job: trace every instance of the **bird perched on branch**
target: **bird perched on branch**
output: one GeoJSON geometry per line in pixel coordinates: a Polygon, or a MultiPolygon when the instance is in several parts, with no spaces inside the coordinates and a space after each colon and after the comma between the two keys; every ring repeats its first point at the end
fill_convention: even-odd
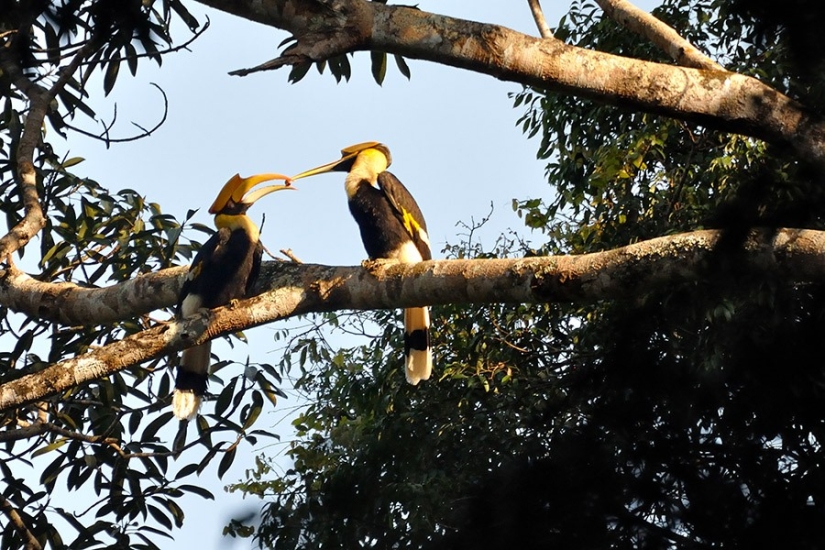
{"type": "MultiPolygon", "coordinates": [[[[291,188],[286,176],[278,174],[262,174],[243,178],[236,174],[223,187],[209,210],[215,217],[215,224],[218,230],[201,248],[194,259],[180,293],[176,314],[179,319],[192,315],[202,308],[215,308],[248,295],[259,274],[263,247],[259,239],[259,229],[245,213],[257,200],[270,193],[291,188]],[[276,179],[287,180],[287,185],[271,185],[251,191],[259,183],[276,179]]],[[[173,412],[180,420],[190,420],[198,412],[202,396],[206,390],[211,354],[211,341],[184,350],[178,369],[173,400],[173,412]]]]}
{"type": "MultiPolygon", "coordinates": [[[[332,171],[348,172],[345,183],[350,212],[358,225],[364,246],[370,259],[395,259],[405,263],[414,263],[431,259],[430,243],[424,219],[419,207],[405,186],[387,169],[391,163],[391,155],[386,145],[376,142],[366,142],[343,149],[341,159],[303,172],[290,178],[294,180],[332,171]]],[[[430,377],[432,366],[429,331],[430,321],[428,307],[407,308],[404,313],[405,335],[405,373],[407,381],[413,385],[430,377]]]]}

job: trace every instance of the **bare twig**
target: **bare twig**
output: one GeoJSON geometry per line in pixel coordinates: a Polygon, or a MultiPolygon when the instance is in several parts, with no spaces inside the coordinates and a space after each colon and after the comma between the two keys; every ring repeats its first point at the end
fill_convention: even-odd
{"type": "Polygon", "coordinates": [[[176,46],[171,47],[149,53],[138,53],[129,55],[125,55],[120,58],[121,61],[151,57],[152,58],[180,51],[186,49],[202,35],[210,26],[210,19],[206,16],[203,26],[198,30],[185,42],[176,46]]]}
{"type": "Polygon", "coordinates": [[[694,68],[712,70],[726,70],[683,38],[672,28],[649,13],[637,7],[627,0],[595,0],[609,17],[636,33],[648,39],[665,52],[680,65],[694,68]]]}
{"type": "MultiPolygon", "coordinates": [[[[166,457],[177,456],[183,451],[202,443],[207,435],[202,436],[177,450],[160,452],[125,452],[121,446],[121,442],[116,438],[99,435],[88,435],[61,427],[49,422],[37,421],[27,426],[16,429],[11,429],[0,432],[0,442],[17,441],[37,437],[49,433],[55,434],[64,438],[91,444],[108,446],[122,458],[128,460],[135,458],[166,457]]],[[[231,446],[236,446],[243,435],[242,433],[231,446]]]]}
{"type": "Polygon", "coordinates": [[[291,249],[280,249],[281,253],[288,258],[293,262],[298,263],[303,263],[293,252],[291,249]]]}
{"type": "Polygon", "coordinates": [[[540,0],[527,0],[540,34],[544,38],[554,38],[553,34],[545,19],[540,3],[540,0]]]}
{"type": "MultiPolygon", "coordinates": [[[[157,51],[138,54],[126,55],[120,58],[121,62],[131,59],[137,59],[149,57],[152,58],[179,51],[184,49],[188,50],[188,46],[192,44],[196,40],[210,27],[210,21],[207,16],[204,24],[201,29],[194,33],[190,39],[180,45],[157,51]]],[[[88,61],[82,65],[89,65],[91,70],[86,71],[81,80],[81,87],[85,87],[89,77],[93,74],[93,70],[99,61],[88,61]]]]}
{"type": "Polygon", "coordinates": [[[159,90],[163,97],[164,105],[163,115],[160,121],[153,127],[147,130],[133,122],[135,126],[142,130],[141,134],[125,138],[113,138],[109,136],[109,131],[114,124],[114,118],[109,125],[104,124],[104,129],[102,134],[95,134],[66,123],[65,126],[70,129],[81,134],[104,142],[108,148],[113,143],[121,143],[133,141],[147,137],[151,135],[161,127],[167,119],[168,113],[168,99],[166,93],[160,86],[155,83],[149,83],[159,90]]]}

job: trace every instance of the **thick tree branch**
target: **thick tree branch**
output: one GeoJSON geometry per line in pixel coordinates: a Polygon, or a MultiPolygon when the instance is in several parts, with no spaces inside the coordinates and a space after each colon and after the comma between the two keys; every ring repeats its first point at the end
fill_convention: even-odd
{"type": "Polygon", "coordinates": [[[209,6],[291,32],[298,41],[279,57],[252,70],[277,68],[284,65],[324,60],[336,55],[357,50],[376,50],[439,63],[491,75],[499,79],[589,98],[605,103],[696,122],[721,130],[755,137],[771,142],[791,145],[799,156],[825,172],[825,122],[794,101],[756,79],[725,71],[697,69],[642,61],[579,48],[522,34],[501,26],[477,23],[428,13],[415,9],[359,0],[198,0],[209,6]]]}
{"type": "Polygon", "coordinates": [[[0,304],[14,311],[38,318],[51,320],[67,325],[88,325],[112,323],[139,316],[164,307],[175,305],[188,265],[145,274],[120,284],[102,288],[85,288],[72,283],[56,283],[42,282],[12,266],[5,271],[0,271],[0,304]]]}
{"type": "Polygon", "coordinates": [[[682,37],[672,28],[649,13],[637,7],[627,0],[596,0],[596,2],[610,18],[634,32],[648,39],[665,52],[680,65],[693,68],[720,71],[726,70],[708,57],[682,37]]]}
{"type": "Polygon", "coordinates": [[[773,273],[788,283],[825,280],[825,232],[787,229],[775,231],[754,231],[743,243],[726,243],[723,232],[708,230],[651,240],[608,251],[577,256],[557,256],[517,259],[429,261],[411,265],[368,261],[364,267],[338,267],[282,262],[265,262],[259,286],[260,295],[224,308],[199,313],[181,322],[155,327],[0,386],[0,411],[55,394],[137,364],[172,353],[222,335],[301,314],[346,309],[365,310],[442,304],[489,303],[589,302],[606,299],[632,299],[680,282],[704,280],[718,275],[708,267],[729,262],[737,268],[730,276],[773,273]]]}

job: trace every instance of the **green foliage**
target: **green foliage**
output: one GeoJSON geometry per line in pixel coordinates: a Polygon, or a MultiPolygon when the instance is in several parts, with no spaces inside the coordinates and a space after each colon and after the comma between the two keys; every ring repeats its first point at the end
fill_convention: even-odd
{"type": "MultiPolygon", "coordinates": [[[[229,362],[216,364],[209,388],[217,394],[214,413],[200,415],[187,438],[186,426],[178,427],[168,407],[173,379],[163,360],[81,386],[48,401],[19,408],[3,415],[3,424],[26,426],[48,421],[49,429],[36,438],[5,441],[3,448],[4,498],[30,516],[33,533],[57,547],[103,548],[114,539],[135,548],[157,548],[158,536],[169,537],[172,526],[180,526],[185,514],[175,501],[188,492],[212,499],[213,495],[186,479],[203,472],[213,460],[221,477],[231,465],[243,439],[253,444],[261,438],[276,437],[268,431],[253,428],[267,397],[271,402],[279,395],[280,375],[272,365],[240,365],[228,370],[229,362]],[[54,496],[67,490],[80,492],[82,507],[73,508],[54,496]],[[30,462],[40,471],[39,488],[21,474],[30,462]],[[69,522],[77,533],[54,529],[57,517],[69,522]]],[[[66,169],[77,160],[59,161],[51,155],[43,155],[39,173],[48,221],[40,236],[40,278],[53,281],[69,281],[86,286],[111,284],[191,260],[198,245],[180,238],[185,226],[130,189],[112,194],[92,180],[81,179],[66,169]]],[[[3,312],[0,337],[18,341],[11,352],[0,352],[0,384],[142,330],[154,322],[144,317],[108,326],[68,327],[42,320],[26,318],[3,312]]],[[[19,533],[5,528],[0,543],[5,548],[20,547],[19,533]]],[[[19,210],[14,200],[6,200],[0,207],[11,220],[19,210]]],[[[5,196],[13,196],[14,184],[7,178],[0,186],[5,196]]]]}
{"type": "MultiPolygon", "coordinates": [[[[0,415],[0,467],[3,504],[17,511],[44,548],[160,548],[185,518],[178,499],[188,494],[214,499],[194,478],[212,468],[222,477],[244,445],[276,436],[255,426],[266,401],[272,403],[282,395],[280,373],[269,364],[235,365],[227,361],[216,364],[209,386],[216,398],[190,426],[179,425],[168,408],[172,384],[172,358],[133,368],[0,415]]],[[[69,282],[86,287],[109,285],[190,261],[200,245],[183,237],[186,228],[211,234],[212,229],[190,223],[194,210],[181,222],[133,190],[111,191],[101,184],[78,174],[84,159],[58,154],[44,131],[35,159],[38,191],[47,225],[21,254],[26,268],[42,281],[69,282]]],[[[161,63],[163,48],[170,46],[169,24],[177,16],[193,30],[198,24],[178,0],[155,1],[98,0],[74,2],[6,2],[0,13],[0,32],[5,66],[16,65],[31,79],[48,88],[71,57],[81,52],[85,58],[79,78],[71,78],[51,106],[47,119],[57,132],[67,131],[67,122],[78,113],[94,117],[94,111],[85,103],[87,78],[94,71],[101,71],[104,92],[112,92],[124,61],[134,75],[143,57],[161,63]]],[[[148,315],[107,326],[66,326],[36,318],[26,318],[3,309],[0,313],[0,338],[5,343],[0,354],[0,385],[157,324],[148,315]]],[[[0,207],[9,229],[20,220],[22,206],[17,186],[17,153],[29,107],[10,81],[14,74],[0,72],[0,207]]],[[[5,513],[0,516],[0,548],[24,548],[23,537],[5,513]]]]}
{"type": "MultiPolygon", "coordinates": [[[[824,199],[819,183],[799,163],[780,150],[767,151],[764,143],[740,136],[725,134],[701,126],[648,114],[629,112],[575,97],[550,94],[528,89],[515,96],[515,107],[527,106],[519,122],[529,135],[542,135],[538,158],[548,159],[547,174],[555,189],[549,202],[523,201],[514,206],[529,227],[544,230],[551,239],[549,251],[581,252],[607,249],[652,237],[706,227],[728,227],[734,225],[819,226],[816,206],[824,199]],[[558,223],[558,219],[570,219],[570,223],[558,223]]],[[[770,75],[769,82],[785,93],[796,93],[778,73],[786,74],[792,64],[780,42],[761,46],[754,45],[754,24],[733,17],[725,1],[668,1],[654,13],[732,70],[759,76],[770,75]],[[684,16],[688,13],[701,14],[697,19],[684,16]],[[770,62],[763,60],[770,49],[770,62]]],[[[577,45],[667,63],[662,53],[608,19],[596,18],[593,4],[576,2],[556,32],[559,38],[577,45]]]]}
{"type": "MultiPolygon", "coordinates": [[[[581,253],[605,250],[657,236],[708,227],[725,229],[725,235],[703,281],[683,284],[636,299],[586,305],[436,307],[432,313],[438,379],[412,387],[403,383],[401,336],[395,312],[375,312],[344,318],[329,315],[320,323],[367,338],[363,345],[338,349],[319,333],[296,337],[281,367],[298,375],[298,385],[313,401],[296,421],[297,440],[288,448],[292,466],[284,472],[265,458],[234,488],[266,499],[262,523],[253,533],[265,547],[280,548],[645,548],[774,546],[812,548],[821,544],[825,477],[821,456],[825,377],[822,372],[825,287],[798,284],[742,271],[737,255],[746,230],[754,226],[823,228],[821,177],[784,151],[755,140],[689,124],[526,88],[514,98],[524,133],[540,137],[538,156],[547,160],[548,198],[514,202],[514,211],[545,240],[538,253],[581,253]]],[[[655,13],[728,68],[764,79],[803,102],[820,96],[823,84],[803,73],[784,32],[765,36],[761,22],[731,3],[718,0],[668,0],[655,13]]],[[[555,35],[571,44],[669,63],[652,45],[601,16],[592,1],[575,1],[555,35]]],[[[448,257],[478,257],[532,254],[517,238],[500,240],[492,251],[470,244],[447,247],[448,257]]],[[[246,537],[254,531],[248,522],[236,521],[227,532],[246,537]]]]}

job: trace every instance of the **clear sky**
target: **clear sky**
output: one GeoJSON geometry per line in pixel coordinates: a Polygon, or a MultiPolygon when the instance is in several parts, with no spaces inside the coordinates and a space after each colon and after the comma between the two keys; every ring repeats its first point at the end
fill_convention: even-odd
{"type": "MultiPolygon", "coordinates": [[[[110,120],[113,105],[117,103],[118,122],[111,135],[122,138],[135,132],[129,121],[151,128],[162,115],[162,98],[149,82],[162,86],[169,98],[168,121],[150,138],[107,148],[83,136],[71,136],[69,156],[85,156],[86,162],[76,167],[77,174],[95,179],[113,191],[131,187],[181,220],[188,209],[201,208],[196,220],[211,225],[206,210],[223,183],[235,173],[281,172],[291,174],[338,158],[341,147],[364,141],[379,140],[390,146],[393,156],[392,172],[412,191],[426,217],[435,257],[440,257],[443,244],[460,242],[458,222],[483,218],[494,207],[493,219],[480,235],[490,246],[501,231],[523,227],[511,208],[511,200],[546,196],[550,190],[544,180],[544,162],[536,160],[537,140],[529,141],[515,124],[523,109],[514,109],[507,93],[520,91],[521,86],[470,72],[409,59],[412,75],[410,82],[399,73],[391,60],[383,87],[376,85],[370,75],[367,53],[355,54],[352,81],[337,84],[330,74],[319,75],[314,69],[298,84],[288,84],[286,69],[241,78],[228,76],[228,71],[256,65],[277,55],[277,45],[288,35],[284,32],[207,9],[187,1],[187,5],[201,22],[208,15],[212,27],[186,51],[166,56],[160,70],[143,60],[137,79],[123,70],[111,97],[91,101],[101,119],[110,120]]],[[[341,173],[295,182],[300,192],[275,194],[262,200],[250,213],[257,222],[264,211],[268,215],[262,237],[270,251],[288,247],[305,262],[355,266],[365,257],[355,224],[348,215],[341,173]]],[[[222,485],[239,480],[255,455],[247,444],[222,483],[208,470],[199,481],[218,496],[215,502],[193,497],[182,502],[188,518],[168,548],[249,548],[249,541],[220,541],[220,530],[232,515],[255,501],[241,501],[239,496],[223,494],[222,485]]],[[[424,0],[417,4],[423,10],[501,25],[536,36],[527,2],[424,0]]],[[[272,326],[249,330],[250,346],[236,346],[233,356],[242,361],[248,353],[256,361],[277,362],[272,326]]],[[[553,27],[569,4],[545,1],[548,22],[553,27]]],[[[261,428],[285,415],[278,411],[261,416],[261,428]]],[[[187,38],[186,30],[178,29],[174,37],[179,43],[187,38]]],[[[75,123],[94,131],[92,123],[79,119],[75,123]]]]}

